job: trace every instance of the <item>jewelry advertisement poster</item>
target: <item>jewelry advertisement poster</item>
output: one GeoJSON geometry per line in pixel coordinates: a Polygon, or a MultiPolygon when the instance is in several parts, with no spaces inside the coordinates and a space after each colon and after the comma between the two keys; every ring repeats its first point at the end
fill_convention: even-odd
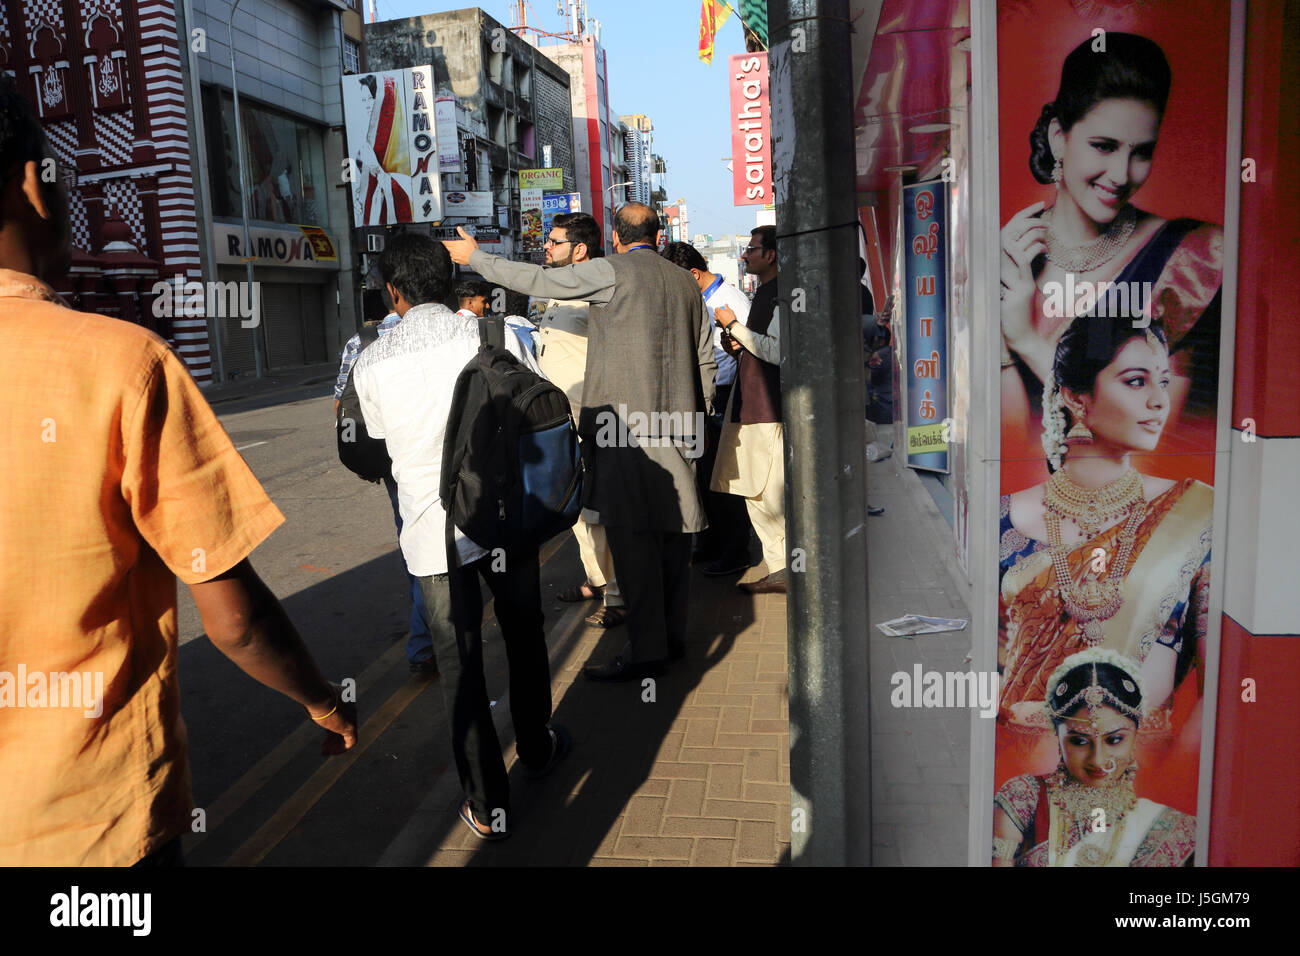
{"type": "Polygon", "coordinates": [[[1218,383],[1229,76],[1229,3],[1200,1],[1127,3],[1076,0],[1002,0],[997,13],[998,148],[1001,312],[1001,446],[998,593],[1000,696],[995,735],[993,864],[1004,866],[1183,866],[1194,857],[1206,657],[1218,383]]]}

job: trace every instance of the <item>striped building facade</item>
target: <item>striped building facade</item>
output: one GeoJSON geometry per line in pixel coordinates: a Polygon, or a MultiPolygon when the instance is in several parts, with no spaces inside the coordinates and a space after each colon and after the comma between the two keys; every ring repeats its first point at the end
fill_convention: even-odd
{"type": "Polygon", "coordinates": [[[199,246],[177,27],[173,5],[157,0],[0,0],[0,68],[14,75],[30,101],[61,163],[77,170],[77,184],[69,194],[74,250],[71,272],[57,287],[75,307],[137,322],[172,340],[198,382],[208,383],[212,375],[205,318],[160,319],[153,315],[151,291],[158,280],[201,280],[199,246]]]}

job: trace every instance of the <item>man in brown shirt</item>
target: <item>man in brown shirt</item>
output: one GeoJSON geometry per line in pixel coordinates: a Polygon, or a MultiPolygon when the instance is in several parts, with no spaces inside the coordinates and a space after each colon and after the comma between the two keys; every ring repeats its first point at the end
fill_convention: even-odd
{"type": "Polygon", "coordinates": [[[9,570],[0,577],[0,781],[0,865],[122,865],[179,859],[179,835],[189,829],[191,796],[177,675],[176,578],[189,585],[210,639],[251,677],[295,699],[326,732],[323,753],[339,753],[356,743],[356,711],[321,674],[278,601],[254,572],[246,558],[284,519],[258,484],[181,362],[158,336],[130,323],[68,309],[48,283],[66,273],[71,250],[63,169],[10,78],[0,75],[0,379],[6,386],[5,413],[0,421],[0,562],[9,570]]]}

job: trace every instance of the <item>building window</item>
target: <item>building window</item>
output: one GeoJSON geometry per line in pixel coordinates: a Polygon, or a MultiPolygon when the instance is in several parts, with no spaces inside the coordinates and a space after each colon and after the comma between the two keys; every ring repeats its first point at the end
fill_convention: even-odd
{"type": "MultiPolygon", "coordinates": [[[[249,218],[266,222],[329,226],[324,191],[326,185],[323,129],[241,98],[241,116],[245,162],[250,183],[249,218]]],[[[217,217],[241,217],[241,191],[239,162],[235,147],[233,98],[225,91],[206,86],[204,96],[211,108],[204,108],[209,126],[208,140],[212,173],[213,212],[217,217]]]]}
{"type": "Polygon", "coordinates": [[[343,65],[345,74],[354,74],[360,72],[360,68],[359,45],[351,38],[345,37],[343,48],[343,65]]]}

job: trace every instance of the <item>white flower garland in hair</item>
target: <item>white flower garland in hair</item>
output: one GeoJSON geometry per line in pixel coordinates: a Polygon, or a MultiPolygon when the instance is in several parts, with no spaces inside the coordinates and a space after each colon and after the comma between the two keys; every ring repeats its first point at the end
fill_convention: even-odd
{"type": "Polygon", "coordinates": [[[1057,383],[1053,382],[1044,387],[1042,433],[1041,440],[1044,451],[1054,471],[1060,470],[1062,463],[1062,457],[1066,448],[1065,436],[1066,430],[1066,423],[1063,400],[1057,383]]]}

